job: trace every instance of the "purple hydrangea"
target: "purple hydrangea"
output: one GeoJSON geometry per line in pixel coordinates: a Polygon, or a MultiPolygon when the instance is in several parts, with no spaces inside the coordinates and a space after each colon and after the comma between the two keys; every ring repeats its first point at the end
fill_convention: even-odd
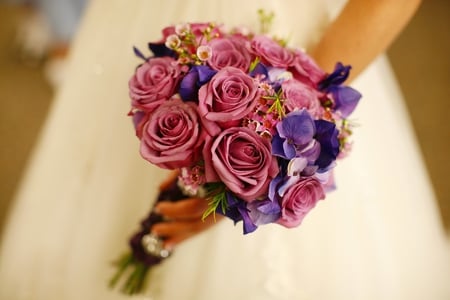
{"type": "Polygon", "coordinates": [[[273,136],[272,143],[272,151],[275,156],[278,156],[289,160],[297,156],[302,150],[308,150],[316,131],[314,120],[308,112],[304,109],[289,113],[283,120],[276,125],[277,133],[273,136]]]}

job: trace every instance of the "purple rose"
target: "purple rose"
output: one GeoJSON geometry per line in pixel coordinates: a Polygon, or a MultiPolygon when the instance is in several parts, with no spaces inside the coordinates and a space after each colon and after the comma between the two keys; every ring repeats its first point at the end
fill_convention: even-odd
{"type": "Polygon", "coordinates": [[[197,112],[197,104],[190,102],[185,103],[178,99],[173,99],[164,103],[154,111],[147,123],[143,126],[140,151],[143,158],[156,165],[162,168],[171,169],[175,169],[190,166],[197,161],[201,152],[201,147],[205,139],[205,135],[201,128],[200,119],[197,112]]]}
{"type": "Polygon", "coordinates": [[[326,74],[316,63],[312,58],[305,53],[299,50],[295,50],[295,58],[294,62],[293,67],[289,69],[293,74],[294,78],[312,87],[317,87],[318,83],[325,78],[326,74]]]}
{"type": "Polygon", "coordinates": [[[259,197],[264,196],[267,192],[270,181],[276,176],[279,171],[276,159],[272,155],[270,141],[257,134],[249,128],[239,127],[233,127],[225,130],[214,139],[209,140],[204,147],[204,152],[206,179],[209,182],[222,181],[232,193],[243,200],[249,202],[253,201],[259,197]]]}
{"type": "Polygon", "coordinates": [[[212,135],[217,135],[220,131],[219,127],[226,128],[239,125],[243,118],[249,114],[253,110],[257,103],[257,99],[259,95],[258,85],[255,80],[241,70],[233,67],[226,67],[215,74],[209,82],[201,87],[199,91],[199,110],[201,117],[209,121],[214,122],[219,126],[213,124],[207,128],[208,132],[212,135]]]}
{"type": "Polygon", "coordinates": [[[180,75],[181,70],[174,59],[169,57],[159,57],[148,60],[138,68],[133,76],[129,81],[129,93],[132,100],[132,106],[135,108],[141,109],[148,112],[151,112],[165,101],[172,97],[175,91],[181,76],[180,75]]]}
{"type": "Polygon", "coordinates": [[[322,115],[323,111],[320,101],[318,97],[319,95],[317,91],[311,87],[298,81],[293,79],[282,82],[282,89],[284,93],[285,99],[285,106],[289,112],[300,109],[305,108],[313,117],[318,118],[322,115]]]}
{"type": "Polygon", "coordinates": [[[228,66],[235,67],[245,72],[247,72],[251,63],[252,57],[249,51],[246,46],[246,40],[237,36],[233,36],[228,38],[219,38],[211,40],[208,45],[212,48],[212,57],[208,60],[208,64],[215,70],[220,70],[228,66]]]}
{"type": "Polygon", "coordinates": [[[298,226],[309,211],[315,206],[318,201],[325,198],[325,193],[319,181],[311,177],[302,179],[288,189],[282,198],[281,203],[281,216],[277,223],[289,228],[298,226]]]}
{"type": "Polygon", "coordinates": [[[251,42],[251,48],[256,56],[260,57],[263,63],[268,64],[274,67],[286,68],[294,63],[296,57],[292,51],[283,47],[271,38],[261,35],[257,35],[259,36],[255,36],[251,42]]]}

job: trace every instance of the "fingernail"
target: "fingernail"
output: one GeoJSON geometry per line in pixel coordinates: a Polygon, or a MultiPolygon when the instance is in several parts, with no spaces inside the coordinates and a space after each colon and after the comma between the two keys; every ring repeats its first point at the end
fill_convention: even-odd
{"type": "Polygon", "coordinates": [[[161,211],[158,205],[157,205],[153,208],[153,212],[157,214],[160,214],[161,212],[161,211]]]}
{"type": "Polygon", "coordinates": [[[164,245],[164,249],[170,252],[172,252],[172,251],[174,247],[174,245],[170,243],[164,245]]]}

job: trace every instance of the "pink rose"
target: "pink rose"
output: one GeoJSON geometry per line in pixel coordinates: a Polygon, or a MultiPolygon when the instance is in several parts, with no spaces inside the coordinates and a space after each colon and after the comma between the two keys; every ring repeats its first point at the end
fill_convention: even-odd
{"type": "Polygon", "coordinates": [[[317,201],[325,198],[325,193],[319,181],[311,177],[309,177],[299,181],[290,187],[284,195],[281,202],[281,216],[277,223],[289,228],[298,226],[309,211],[316,206],[317,201]]]}
{"type": "Polygon", "coordinates": [[[142,138],[143,130],[144,125],[145,125],[149,118],[150,114],[146,113],[142,111],[137,111],[133,112],[131,111],[128,115],[132,117],[132,119],[136,134],[136,136],[140,139],[142,138]]]}
{"type": "Polygon", "coordinates": [[[205,170],[206,181],[210,182],[221,181],[235,194],[240,198],[248,202],[251,202],[262,196],[267,194],[269,182],[279,173],[277,162],[271,153],[271,145],[270,140],[262,137],[248,128],[233,127],[225,130],[214,139],[208,140],[204,148],[205,170]]]}
{"type": "Polygon", "coordinates": [[[283,47],[275,41],[268,37],[263,35],[255,36],[251,42],[251,47],[255,55],[261,57],[262,62],[270,65],[276,67],[286,68],[292,65],[295,60],[295,56],[293,52],[283,47]]]}
{"type": "Polygon", "coordinates": [[[181,70],[174,59],[169,57],[157,57],[149,60],[143,64],[138,68],[133,76],[129,81],[129,93],[132,100],[132,106],[148,112],[152,112],[157,107],[173,95],[181,78],[180,74],[181,70]]]}
{"type": "MultiPolygon", "coordinates": [[[[257,99],[259,95],[258,85],[255,80],[241,70],[233,67],[226,67],[215,74],[209,82],[201,87],[199,91],[199,110],[201,117],[209,121],[214,122],[223,128],[227,128],[239,125],[242,119],[246,116],[253,110],[257,103],[257,99]]],[[[207,129],[211,135],[216,135],[220,132],[220,128],[213,123],[207,129]]]]}
{"type": "Polygon", "coordinates": [[[294,79],[283,81],[282,85],[282,89],[286,100],[284,101],[285,106],[289,112],[300,109],[305,108],[313,117],[317,118],[321,117],[322,113],[322,107],[320,101],[318,97],[319,95],[317,91],[311,87],[298,81],[294,79]]]}
{"type": "Polygon", "coordinates": [[[293,74],[294,78],[300,81],[313,87],[316,87],[319,82],[327,75],[316,63],[312,58],[300,50],[295,50],[295,60],[293,66],[289,69],[293,74]]]}
{"type": "Polygon", "coordinates": [[[171,169],[176,169],[193,165],[198,159],[201,152],[201,147],[205,139],[205,135],[201,128],[200,120],[197,111],[197,104],[190,102],[183,103],[180,99],[173,99],[166,102],[156,109],[143,127],[140,150],[142,157],[152,163],[162,168],[171,169]]]}
{"type": "Polygon", "coordinates": [[[212,57],[208,61],[208,63],[213,69],[218,70],[222,69],[228,66],[235,67],[242,70],[242,71],[247,72],[251,63],[252,57],[250,53],[246,47],[246,42],[244,39],[237,36],[226,38],[219,38],[211,40],[208,44],[212,50],[212,57]]]}

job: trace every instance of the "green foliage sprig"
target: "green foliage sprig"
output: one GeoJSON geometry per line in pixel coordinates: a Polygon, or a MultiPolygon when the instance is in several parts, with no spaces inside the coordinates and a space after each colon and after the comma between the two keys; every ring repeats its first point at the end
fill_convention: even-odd
{"type": "Polygon", "coordinates": [[[204,186],[207,192],[207,197],[209,200],[208,207],[201,217],[203,222],[209,215],[213,214],[214,220],[216,220],[215,216],[216,212],[219,208],[224,214],[228,209],[228,204],[226,194],[226,188],[224,184],[219,182],[215,182],[213,183],[209,183],[204,186]]]}

